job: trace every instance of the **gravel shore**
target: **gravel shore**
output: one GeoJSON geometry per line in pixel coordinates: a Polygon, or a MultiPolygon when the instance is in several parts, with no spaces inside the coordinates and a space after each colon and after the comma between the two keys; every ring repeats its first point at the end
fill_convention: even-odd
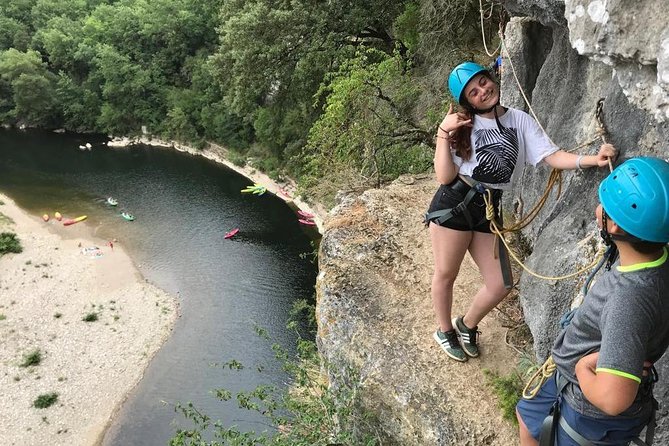
{"type": "Polygon", "coordinates": [[[92,236],[92,231],[82,223],[67,227],[54,220],[46,222],[23,211],[10,198],[0,195],[0,232],[15,232],[23,245],[23,253],[0,256],[0,445],[60,445],[93,445],[97,443],[114,413],[141,378],[151,358],[168,337],[178,313],[177,303],[174,298],[143,279],[120,243],[115,243],[113,249],[92,236]],[[34,403],[39,395],[57,394],[57,401],[48,408],[35,408],[34,403]],[[38,364],[25,366],[26,358],[37,351],[41,358],[38,364]],[[84,250],[97,245],[98,250],[84,250]]]}

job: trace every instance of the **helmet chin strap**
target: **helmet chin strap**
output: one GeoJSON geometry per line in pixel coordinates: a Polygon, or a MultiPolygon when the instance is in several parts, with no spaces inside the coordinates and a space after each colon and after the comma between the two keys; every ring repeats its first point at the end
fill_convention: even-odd
{"type": "Polygon", "coordinates": [[[607,227],[608,215],[602,206],[602,227],[600,231],[600,235],[604,242],[609,247],[608,258],[606,269],[609,270],[616,256],[618,250],[614,240],[630,242],[643,242],[643,240],[635,236],[627,234],[613,234],[609,233],[607,227]]]}
{"type": "Polygon", "coordinates": [[[600,230],[600,236],[604,242],[606,246],[611,246],[613,243],[613,239],[612,235],[608,232],[607,228],[608,216],[606,212],[602,206],[602,218],[601,216],[602,223],[602,227],[600,230]]]}
{"type": "Polygon", "coordinates": [[[608,217],[603,207],[602,208],[602,227],[600,231],[600,235],[603,240],[605,244],[608,248],[605,254],[606,260],[606,264],[605,268],[608,272],[610,270],[612,265],[616,259],[618,252],[617,245],[613,242],[614,236],[608,232],[607,227],[608,217]]]}

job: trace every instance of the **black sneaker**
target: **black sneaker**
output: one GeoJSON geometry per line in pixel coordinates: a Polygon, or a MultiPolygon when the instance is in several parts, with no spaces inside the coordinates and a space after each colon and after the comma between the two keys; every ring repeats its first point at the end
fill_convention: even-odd
{"type": "Polygon", "coordinates": [[[449,357],[460,362],[465,362],[468,358],[463,349],[458,341],[458,336],[455,330],[451,330],[447,332],[441,332],[438,328],[433,335],[433,337],[449,357]]]}
{"type": "Polygon", "coordinates": [[[457,334],[461,346],[463,350],[468,356],[473,358],[478,357],[480,353],[477,345],[478,333],[479,335],[478,326],[470,329],[463,323],[463,317],[457,317],[452,320],[453,327],[457,334]]]}

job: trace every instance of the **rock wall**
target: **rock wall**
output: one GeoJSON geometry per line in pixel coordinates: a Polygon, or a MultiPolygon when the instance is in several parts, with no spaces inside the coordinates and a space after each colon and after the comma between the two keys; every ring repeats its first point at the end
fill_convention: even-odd
{"type": "MultiPolygon", "coordinates": [[[[505,330],[496,319],[490,318],[480,325],[485,337],[484,357],[461,364],[448,359],[431,337],[436,326],[431,308],[430,291],[432,259],[429,235],[421,220],[428,204],[438,185],[430,174],[424,178],[402,178],[386,188],[367,190],[361,196],[343,195],[327,221],[319,257],[320,272],[317,283],[318,348],[329,365],[329,382],[334,385],[360,380],[361,411],[373,415],[373,421],[367,430],[379,435],[384,445],[509,445],[517,443],[515,426],[503,419],[487,384],[484,369],[507,374],[515,361],[511,359],[515,352],[504,343],[505,330]]],[[[481,279],[472,261],[463,263],[456,285],[455,312],[464,312],[470,296],[478,290],[481,279]]]]}
{"type": "MultiPolygon", "coordinates": [[[[624,1],[576,0],[531,2],[522,0],[504,2],[505,7],[514,15],[506,29],[506,44],[517,73],[526,72],[518,77],[522,88],[529,93],[532,107],[553,141],[562,148],[573,148],[595,136],[597,128],[595,113],[598,100],[603,99],[603,121],[608,131],[607,140],[621,149],[621,159],[644,155],[668,158],[669,149],[669,25],[664,14],[668,5],[665,0],[624,1]]],[[[596,186],[609,170],[564,172],[563,198],[551,202],[525,232],[534,247],[527,264],[536,270],[555,275],[570,273],[590,260],[598,245],[596,233],[593,210],[597,204],[596,186]]],[[[521,280],[521,298],[526,319],[534,337],[537,359],[545,359],[558,330],[557,320],[579,294],[580,280],[543,281],[524,273],[521,280]]],[[[546,169],[527,169],[515,196],[506,198],[507,209],[519,203],[534,203],[542,193],[547,174],[546,169]]],[[[655,391],[661,406],[656,444],[669,444],[669,419],[666,415],[669,407],[669,365],[665,359],[657,364],[661,379],[655,391]]],[[[502,79],[504,104],[527,109],[510,67],[505,64],[502,79]]],[[[577,151],[583,154],[596,152],[599,141],[577,151]]]]}
{"type": "MultiPolygon", "coordinates": [[[[431,253],[428,234],[420,228],[420,219],[436,186],[432,180],[407,181],[403,179],[384,189],[367,191],[360,196],[345,196],[331,214],[321,247],[317,310],[320,351],[335,371],[353,368],[361,375],[361,406],[372,413],[384,444],[430,444],[507,445],[517,443],[514,427],[500,420],[481,370],[507,370],[514,365],[514,353],[504,344],[504,329],[492,318],[484,319],[482,341],[485,354],[479,360],[460,365],[446,359],[430,338],[434,325],[429,295],[431,267],[431,253]]],[[[621,159],[642,155],[669,156],[669,26],[663,13],[667,0],[564,0],[503,0],[503,4],[512,16],[504,34],[508,56],[502,66],[502,104],[528,110],[516,81],[529,98],[533,110],[556,145],[583,154],[595,154],[602,139],[598,136],[597,103],[603,99],[601,118],[607,128],[606,139],[621,150],[621,159]]],[[[553,196],[524,233],[533,248],[527,266],[548,275],[565,275],[590,262],[600,245],[595,223],[596,189],[608,168],[563,172],[562,196],[553,196]]],[[[582,278],[547,282],[523,273],[520,284],[523,309],[534,338],[537,359],[545,359],[558,330],[557,320],[578,296],[582,278]]],[[[549,168],[527,168],[514,194],[505,194],[505,210],[528,211],[544,191],[549,168]]],[[[669,364],[663,360],[657,364],[662,379],[655,391],[661,406],[656,444],[669,444],[669,364]]],[[[465,261],[455,290],[454,314],[463,310],[480,283],[474,266],[465,261]]],[[[338,385],[351,377],[332,373],[332,385],[338,385]]]]}

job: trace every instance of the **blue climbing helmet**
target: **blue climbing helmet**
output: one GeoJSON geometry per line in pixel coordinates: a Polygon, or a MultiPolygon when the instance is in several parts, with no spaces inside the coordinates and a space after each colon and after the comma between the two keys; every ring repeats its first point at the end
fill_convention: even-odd
{"type": "Polygon", "coordinates": [[[628,234],[644,241],[663,243],[669,242],[669,163],[659,158],[645,157],[638,157],[626,161],[611,172],[601,183],[599,187],[599,199],[606,214],[628,234]]]}
{"type": "Polygon", "coordinates": [[[449,76],[448,83],[449,90],[458,103],[462,103],[461,98],[463,92],[468,82],[475,76],[480,73],[488,73],[487,69],[481,65],[470,61],[462,63],[453,69],[449,76]]]}

